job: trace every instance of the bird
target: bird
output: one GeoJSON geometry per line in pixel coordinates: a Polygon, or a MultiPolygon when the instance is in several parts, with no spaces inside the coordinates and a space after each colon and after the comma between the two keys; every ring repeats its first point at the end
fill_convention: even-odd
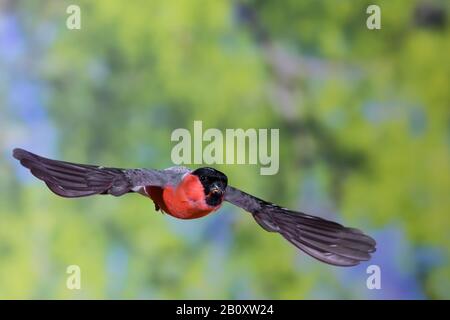
{"type": "Polygon", "coordinates": [[[370,259],[376,248],[376,240],[358,229],[346,227],[338,223],[301,212],[291,210],[261,199],[228,184],[228,179],[225,174],[211,167],[202,167],[192,170],[183,166],[176,166],[161,170],[140,168],[136,169],[125,169],[75,163],[49,159],[16,147],[13,151],[13,156],[37,178],[45,182],[48,188],[57,195],[67,198],[76,198],[97,195],[110,195],[118,197],[130,193],[137,193],[154,201],[155,209],[178,219],[197,219],[208,215],[219,210],[224,202],[228,202],[250,213],[256,222],[266,231],[279,234],[298,249],[318,260],[327,264],[337,266],[355,266],[370,259]]]}

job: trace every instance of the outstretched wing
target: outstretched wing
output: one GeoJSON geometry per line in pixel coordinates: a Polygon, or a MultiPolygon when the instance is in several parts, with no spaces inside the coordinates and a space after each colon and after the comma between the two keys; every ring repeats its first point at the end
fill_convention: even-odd
{"type": "Polygon", "coordinates": [[[341,266],[353,266],[370,259],[371,255],[375,250],[376,243],[374,239],[366,235],[359,230],[345,227],[337,223],[313,216],[302,213],[289,210],[255,197],[231,186],[228,186],[225,195],[225,200],[251,213],[260,226],[270,232],[277,232],[290,242],[295,246],[311,256],[321,261],[332,265],[341,266]]]}
{"type": "Polygon", "coordinates": [[[49,189],[58,195],[69,198],[82,197],[98,194],[110,194],[115,196],[119,196],[131,191],[140,186],[165,186],[170,178],[165,172],[157,170],[141,169],[123,169],[73,163],[49,159],[42,157],[22,149],[13,149],[13,155],[24,167],[28,168],[35,177],[45,182],[49,189]]]}

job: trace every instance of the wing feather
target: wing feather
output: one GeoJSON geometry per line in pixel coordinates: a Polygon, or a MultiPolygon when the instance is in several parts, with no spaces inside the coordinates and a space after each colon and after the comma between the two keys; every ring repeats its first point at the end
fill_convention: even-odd
{"type": "Polygon", "coordinates": [[[127,169],[113,168],[91,165],[73,163],[45,158],[22,149],[13,149],[13,156],[36,177],[45,182],[49,189],[58,195],[69,198],[78,197],[83,197],[98,194],[110,194],[115,196],[119,196],[131,191],[135,188],[141,186],[163,186],[170,182],[171,175],[162,171],[147,169],[127,169]]]}
{"type": "Polygon", "coordinates": [[[338,223],[314,216],[303,213],[290,210],[268,202],[253,196],[228,185],[225,196],[225,200],[251,213],[259,225],[269,232],[276,232],[280,234],[287,240],[295,246],[309,255],[321,261],[332,265],[341,266],[353,266],[370,259],[372,254],[375,250],[376,243],[374,239],[357,229],[345,227],[338,223]]]}

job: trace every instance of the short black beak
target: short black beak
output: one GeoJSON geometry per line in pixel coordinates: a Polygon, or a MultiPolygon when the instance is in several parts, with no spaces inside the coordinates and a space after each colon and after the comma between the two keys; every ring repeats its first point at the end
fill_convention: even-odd
{"type": "Polygon", "coordinates": [[[210,190],[210,194],[213,195],[222,195],[223,193],[222,189],[217,185],[215,183],[211,188],[210,190]]]}

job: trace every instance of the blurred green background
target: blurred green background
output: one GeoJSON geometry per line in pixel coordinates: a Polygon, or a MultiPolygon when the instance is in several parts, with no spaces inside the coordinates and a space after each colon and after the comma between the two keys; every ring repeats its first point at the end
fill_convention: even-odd
{"type": "Polygon", "coordinates": [[[450,299],[450,120],[449,1],[402,0],[372,1],[237,1],[127,1],[112,0],[90,1],[0,1],[0,298],[58,298],[217,299],[312,299],[359,298],[450,299]],[[10,156],[13,147],[22,147],[45,156],[106,166],[164,168],[172,165],[170,133],[177,128],[192,128],[194,120],[203,120],[203,128],[280,128],[280,170],[276,176],[261,176],[257,165],[216,165],[229,176],[230,183],[265,199],[364,229],[378,241],[378,249],[371,261],[350,269],[326,266],[299,252],[278,235],[264,232],[247,213],[227,204],[218,213],[195,221],[180,221],[155,211],[151,201],[135,194],[120,198],[98,197],[70,200],[55,196],[10,156]],[[367,290],[367,268],[371,263],[381,266],[382,290],[367,290]],[[366,9],[370,3],[380,5],[382,30],[368,30],[366,9]],[[75,264],[81,267],[81,290],[66,289],[66,267],[75,264]],[[81,8],[81,30],[66,29],[67,5],[76,4],[81,8]]]}

